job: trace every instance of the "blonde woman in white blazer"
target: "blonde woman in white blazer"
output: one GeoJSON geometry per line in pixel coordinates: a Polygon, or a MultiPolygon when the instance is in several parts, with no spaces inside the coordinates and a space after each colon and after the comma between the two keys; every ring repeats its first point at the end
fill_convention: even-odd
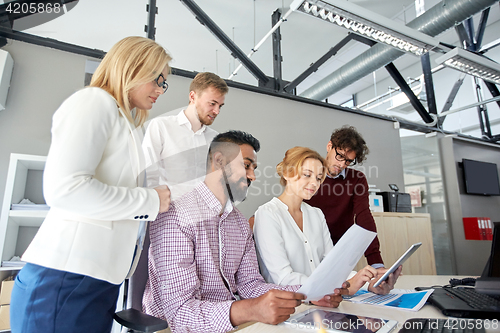
{"type": "Polygon", "coordinates": [[[77,92],[64,101],[53,117],[52,139],[44,174],[44,196],[51,209],[37,234],[22,258],[27,263],[17,276],[11,302],[11,325],[13,333],[22,332],[109,332],[121,282],[135,269],[135,261],[140,253],[146,222],[156,219],[157,213],[167,211],[170,201],[170,193],[167,187],[151,189],[144,188],[143,158],[139,133],[155,101],[168,87],[165,81],[171,58],[162,47],[153,41],[142,37],[127,37],[114,45],[104,58],[93,76],[90,86],[77,92]]]}

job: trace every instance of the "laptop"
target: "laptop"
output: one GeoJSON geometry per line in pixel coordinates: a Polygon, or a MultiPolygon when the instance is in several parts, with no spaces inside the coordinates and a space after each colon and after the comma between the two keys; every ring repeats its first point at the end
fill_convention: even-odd
{"type": "Polygon", "coordinates": [[[481,277],[477,279],[475,288],[459,287],[452,288],[450,287],[436,288],[429,298],[428,302],[439,308],[444,315],[453,317],[466,318],[500,319],[500,222],[495,222],[491,253],[488,261],[481,277]]]}

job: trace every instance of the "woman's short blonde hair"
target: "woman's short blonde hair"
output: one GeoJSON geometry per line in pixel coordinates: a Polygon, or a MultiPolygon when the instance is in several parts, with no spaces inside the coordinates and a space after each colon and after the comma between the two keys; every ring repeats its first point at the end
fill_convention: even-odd
{"type": "Polygon", "coordinates": [[[323,173],[321,183],[323,182],[326,176],[327,171],[327,167],[325,159],[317,152],[309,148],[296,146],[296,147],[289,149],[285,154],[283,161],[278,164],[276,168],[277,172],[280,177],[280,184],[285,187],[287,183],[285,176],[291,178],[299,174],[299,179],[302,172],[302,166],[305,160],[309,158],[315,159],[321,162],[323,166],[323,173]]]}
{"type": "Polygon", "coordinates": [[[162,71],[166,68],[168,73],[170,72],[169,62],[172,58],[161,46],[154,41],[150,39],[142,37],[126,37],[114,45],[105,56],[93,75],[90,86],[104,89],[114,97],[128,120],[138,126],[142,126],[147,119],[149,114],[149,110],[137,109],[133,117],[130,106],[129,94],[132,89],[138,86],[152,81],[157,78],[162,71]]]}

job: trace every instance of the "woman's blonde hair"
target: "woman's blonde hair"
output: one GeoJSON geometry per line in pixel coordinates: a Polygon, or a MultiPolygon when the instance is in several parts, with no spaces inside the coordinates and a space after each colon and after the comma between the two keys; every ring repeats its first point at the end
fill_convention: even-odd
{"type": "Polygon", "coordinates": [[[292,178],[299,174],[299,179],[302,171],[302,165],[306,159],[311,158],[318,160],[322,163],[323,167],[323,173],[321,183],[323,182],[326,176],[327,170],[327,165],[325,159],[317,152],[309,148],[296,146],[296,147],[289,149],[285,154],[284,160],[276,166],[277,172],[280,177],[280,183],[282,186],[286,186],[287,182],[284,176],[292,178]]]}
{"type": "Polygon", "coordinates": [[[170,72],[169,62],[172,58],[161,46],[152,40],[142,37],[126,37],[115,44],[103,59],[93,75],[90,86],[104,89],[115,98],[119,106],[129,121],[133,123],[137,126],[142,126],[147,119],[149,114],[149,110],[137,109],[133,118],[130,107],[129,93],[132,89],[138,86],[152,81],[158,77],[165,67],[170,72]]]}

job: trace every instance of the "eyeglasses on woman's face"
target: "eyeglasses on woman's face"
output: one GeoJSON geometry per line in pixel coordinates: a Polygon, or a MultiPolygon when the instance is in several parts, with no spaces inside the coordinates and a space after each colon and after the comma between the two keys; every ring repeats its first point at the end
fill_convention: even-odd
{"type": "Polygon", "coordinates": [[[168,89],[168,83],[167,83],[165,78],[161,72],[159,75],[154,81],[159,87],[163,89],[163,93],[165,93],[168,89]]]}

